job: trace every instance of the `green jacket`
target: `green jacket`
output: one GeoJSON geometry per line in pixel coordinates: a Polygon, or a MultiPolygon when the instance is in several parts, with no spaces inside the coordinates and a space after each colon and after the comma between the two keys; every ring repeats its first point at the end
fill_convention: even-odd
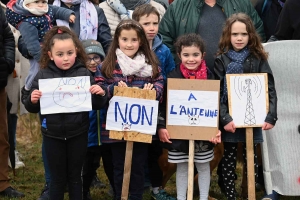
{"type": "MultiPolygon", "coordinates": [[[[175,59],[175,49],[173,44],[176,40],[178,36],[188,33],[193,33],[198,32],[198,24],[204,2],[204,0],[175,0],[169,7],[166,12],[161,21],[159,27],[159,32],[163,37],[163,43],[169,47],[175,59]]],[[[217,0],[217,4],[221,6],[227,18],[235,13],[242,12],[248,14],[252,19],[254,23],[256,29],[258,33],[261,37],[263,42],[265,40],[265,36],[263,27],[263,23],[257,13],[252,4],[250,0],[217,0]]]]}

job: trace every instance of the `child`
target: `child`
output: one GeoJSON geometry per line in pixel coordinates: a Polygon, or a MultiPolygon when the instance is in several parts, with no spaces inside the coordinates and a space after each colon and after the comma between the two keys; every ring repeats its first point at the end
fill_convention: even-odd
{"type": "MultiPolygon", "coordinates": [[[[61,200],[64,198],[64,192],[66,184],[68,184],[69,198],[73,200],[82,199],[82,190],[81,171],[86,153],[87,143],[87,135],[89,127],[89,112],[75,112],[73,113],[62,113],[41,115],[42,123],[42,131],[46,154],[51,176],[50,193],[50,199],[61,200]]],[[[41,79],[67,77],[86,76],[90,76],[91,85],[90,90],[92,94],[92,103],[93,109],[99,109],[106,104],[107,97],[105,89],[102,89],[99,85],[95,85],[94,78],[85,66],[86,60],[86,55],[77,36],[71,30],[66,27],[57,26],[46,33],[43,46],[40,65],[41,69],[37,74],[33,82],[30,94],[25,101],[25,106],[28,111],[36,113],[40,111],[40,105],[39,100],[42,95],[42,91],[40,91],[38,82],[41,79]]]]}
{"type": "MultiPolygon", "coordinates": [[[[180,36],[175,43],[176,51],[181,60],[181,64],[175,68],[172,72],[168,74],[168,78],[197,79],[214,79],[213,74],[209,72],[204,59],[205,52],[204,47],[204,43],[200,36],[194,33],[180,36]]],[[[166,101],[167,97],[166,84],[165,85],[164,100],[160,107],[161,119],[158,126],[158,132],[160,141],[170,144],[163,144],[169,149],[168,156],[168,162],[173,163],[177,163],[176,179],[177,197],[178,200],[185,200],[188,186],[188,156],[189,156],[187,140],[174,140],[170,141],[170,137],[168,132],[166,129],[166,101]]],[[[220,143],[220,132],[210,141],[195,141],[195,147],[200,146],[203,148],[195,149],[195,157],[194,161],[198,172],[198,180],[200,195],[200,200],[208,200],[208,195],[210,183],[210,167],[209,163],[213,158],[213,145],[209,142],[215,143],[213,144],[220,143]],[[207,146],[206,149],[202,147],[207,146]]]]}
{"type": "MultiPolygon", "coordinates": [[[[101,85],[107,86],[108,98],[113,97],[114,86],[125,87],[137,87],[143,89],[152,89],[156,90],[156,99],[160,100],[162,95],[163,87],[163,77],[158,66],[158,62],[155,55],[151,50],[144,31],[142,27],[138,22],[131,20],[124,20],[117,26],[114,38],[106,58],[102,64],[97,70],[95,77],[96,82],[101,85]]],[[[145,143],[135,142],[133,149],[132,163],[130,184],[129,191],[131,200],[141,200],[142,198],[144,182],[144,167],[147,159],[148,149],[148,144],[145,143]]],[[[114,140],[108,140],[108,132],[102,132],[103,142],[112,143],[111,146],[113,156],[114,178],[114,183],[117,200],[121,200],[121,196],[123,177],[126,144],[124,141],[114,140]]]]}
{"type": "Polygon", "coordinates": [[[29,54],[33,57],[33,59],[29,59],[30,63],[30,69],[25,81],[25,85],[22,89],[22,94],[28,94],[32,84],[32,82],[39,69],[38,63],[40,59],[41,53],[41,47],[45,33],[51,29],[53,25],[55,19],[60,19],[69,21],[71,23],[75,23],[75,16],[73,11],[55,6],[49,5],[47,0],[11,0],[7,5],[6,15],[9,23],[13,26],[19,30],[23,38],[29,54]]]}
{"type": "MultiPolygon", "coordinates": [[[[90,125],[88,135],[88,147],[86,155],[82,173],[83,187],[83,200],[89,199],[90,193],[89,189],[93,180],[97,179],[98,180],[97,184],[99,188],[105,187],[105,184],[100,181],[97,176],[96,171],[100,164],[100,160],[102,156],[102,158],[104,169],[106,173],[111,185],[113,185],[113,174],[111,152],[110,145],[106,144],[102,144],[100,137],[100,133],[105,129],[101,126],[101,122],[104,118],[106,116],[102,114],[101,110],[93,110],[89,112],[90,125]]],[[[104,51],[101,44],[97,41],[92,39],[82,41],[83,46],[88,57],[87,67],[94,76],[96,71],[97,66],[101,64],[104,59],[105,55],[104,51]]]]}
{"type": "MultiPolygon", "coordinates": [[[[237,142],[243,142],[245,146],[245,128],[236,129],[235,125],[231,116],[229,115],[228,106],[227,87],[225,78],[227,74],[236,73],[268,73],[269,110],[262,128],[254,128],[254,147],[258,143],[263,142],[262,135],[262,130],[269,130],[275,125],[277,118],[276,108],[277,106],[277,99],[273,75],[267,60],[267,54],[263,49],[259,37],[251,20],[246,14],[238,13],[229,17],[225,24],[220,42],[218,55],[215,62],[215,66],[214,70],[218,78],[221,81],[220,92],[221,101],[220,106],[220,121],[222,129],[222,141],[224,141],[224,154],[222,160],[222,172],[225,191],[227,199],[236,199],[235,182],[236,157],[237,149],[237,142]]],[[[255,158],[255,170],[257,173],[257,166],[255,158]]],[[[245,162],[246,151],[244,148],[244,160],[245,162]]],[[[258,178],[256,173],[254,178],[258,178]]],[[[256,159],[256,152],[254,151],[255,157],[256,159]]]]}
{"type": "MultiPolygon", "coordinates": [[[[134,12],[132,14],[132,19],[135,20],[141,24],[146,34],[147,39],[150,47],[154,52],[159,60],[162,73],[164,80],[166,80],[167,74],[172,71],[175,67],[175,63],[172,55],[168,47],[162,43],[162,38],[160,34],[158,34],[158,30],[160,18],[160,14],[155,7],[149,4],[145,4],[135,8],[134,12]]],[[[174,198],[168,195],[166,191],[162,189],[163,172],[161,170],[158,164],[158,160],[162,153],[162,148],[158,139],[157,136],[153,136],[153,140],[151,144],[149,144],[148,155],[149,169],[149,173],[152,189],[151,195],[156,199],[173,200],[174,198]]]]}

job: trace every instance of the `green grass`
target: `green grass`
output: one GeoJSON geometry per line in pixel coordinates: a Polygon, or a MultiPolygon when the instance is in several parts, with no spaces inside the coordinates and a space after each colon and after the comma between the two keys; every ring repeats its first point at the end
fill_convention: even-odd
{"type": "MultiPolygon", "coordinates": [[[[27,167],[20,169],[16,170],[16,176],[13,176],[12,172],[10,172],[11,182],[12,186],[26,195],[25,200],[34,200],[38,198],[44,185],[44,172],[41,154],[41,135],[36,121],[38,117],[34,115],[20,117],[18,126],[17,139],[17,150],[23,155],[23,161],[27,167]]],[[[216,170],[214,170],[212,175],[210,191],[210,196],[215,198],[219,200],[226,200],[225,196],[221,193],[219,188],[217,184],[217,179],[216,170]]],[[[91,189],[92,200],[108,200],[112,199],[108,194],[109,187],[102,189],[91,189]]],[[[169,180],[169,181],[165,189],[170,194],[176,198],[176,188],[175,175],[169,180]]],[[[241,193],[241,171],[242,169],[241,164],[238,164],[238,169],[237,171],[239,179],[236,182],[236,188],[239,193],[241,193]]],[[[108,187],[109,184],[102,167],[98,170],[98,175],[101,181],[105,183],[108,187]]],[[[151,198],[149,190],[146,189],[144,195],[143,200],[150,200],[151,198]]],[[[281,200],[294,200],[299,199],[299,197],[282,197],[281,200]]],[[[256,192],[257,199],[261,199],[263,192],[256,192]]],[[[194,200],[199,199],[196,191],[194,195],[194,200]]],[[[65,195],[65,199],[69,199],[67,193],[65,195]]],[[[1,198],[1,200],[7,200],[10,198],[1,198]]]]}

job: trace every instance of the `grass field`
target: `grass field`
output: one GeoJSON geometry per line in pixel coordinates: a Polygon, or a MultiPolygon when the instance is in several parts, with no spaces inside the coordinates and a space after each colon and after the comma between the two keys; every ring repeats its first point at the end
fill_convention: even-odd
{"type": "MultiPolygon", "coordinates": [[[[18,128],[17,135],[17,150],[23,155],[22,159],[26,166],[25,168],[20,169],[16,170],[16,177],[10,172],[12,186],[21,191],[25,193],[26,197],[25,196],[24,200],[34,200],[38,198],[44,185],[44,172],[41,154],[41,136],[38,124],[36,115],[25,115],[19,118],[18,128]]],[[[212,175],[211,185],[210,190],[210,195],[216,199],[221,200],[225,200],[225,196],[221,193],[217,184],[217,180],[216,169],[212,175]]],[[[102,189],[91,189],[92,200],[108,200],[112,199],[108,194],[109,187],[102,189]]],[[[165,189],[169,193],[176,198],[176,192],[175,177],[174,175],[169,181],[165,189]]],[[[102,166],[98,171],[99,178],[108,186],[108,180],[105,175],[102,166]]],[[[144,200],[150,200],[151,198],[150,194],[148,189],[145,189],[144,200]]],[[[241,193],[241,182],[240,178],[236,182],[236,187],[238,192],[241,193]]],[[[281,200],[293,200],[300,199],[300,197],[282,197],[281,200]]],[[[238,177],[241,177],[241,166],[242,165],[238,164],[238,177]]],[[[257,199],[261,199],[263,192],[257,192],[257,199]]],[[[196,191],[194,195],[194,200],[199,199],[196,191]]],[[[65,199],[69,199],[67,193],[65,195],[65,199]]],[[[7,200],[10,198],[3,198],[3,200],[7,200]]]]}

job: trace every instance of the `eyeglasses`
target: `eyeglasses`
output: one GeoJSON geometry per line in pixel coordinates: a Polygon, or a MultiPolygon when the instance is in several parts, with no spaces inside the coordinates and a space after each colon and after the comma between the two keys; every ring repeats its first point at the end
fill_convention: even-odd
{"type": "Polygon", "coordinates": [[[101,62],[101,58],[99,56],[95,56],[91,58],[91,57],[88,58],[87,63],[91,63],[92,60],[97,63],[101,62]]]}

